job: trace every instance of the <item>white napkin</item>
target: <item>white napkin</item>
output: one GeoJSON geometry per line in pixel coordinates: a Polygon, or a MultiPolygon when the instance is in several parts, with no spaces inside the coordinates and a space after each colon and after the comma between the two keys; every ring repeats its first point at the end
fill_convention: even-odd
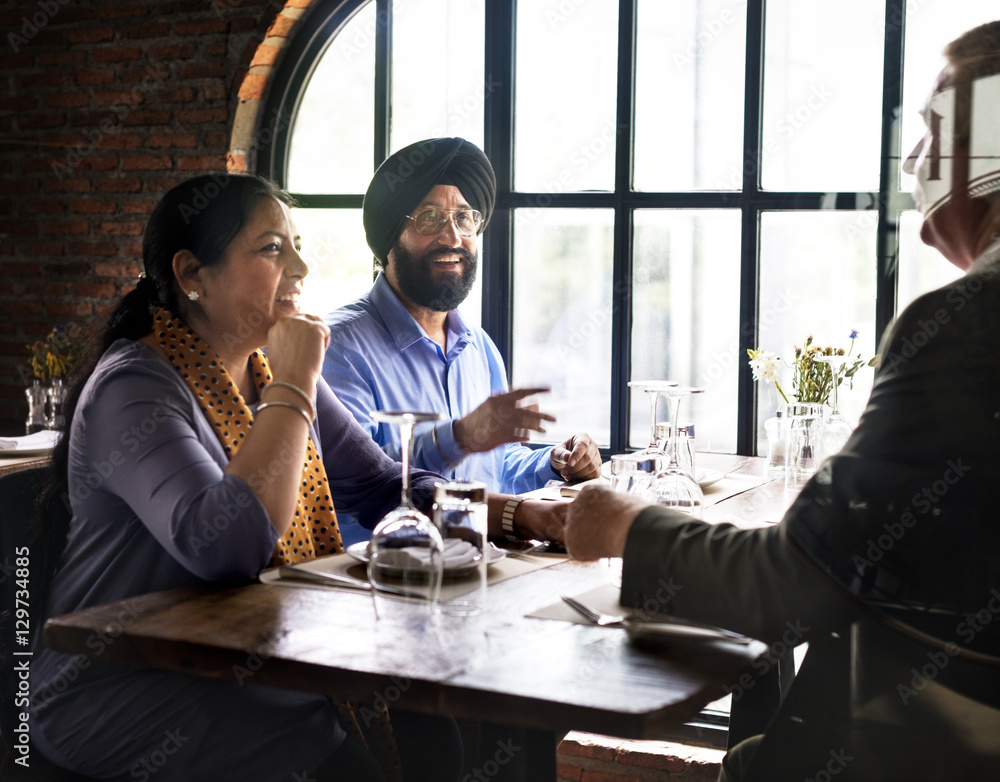
{"type": "MultiPolygon", "coordinates": [[[[429,566],[430,552],[426,547],[413,546],[387,550],[381,553],[379,559],[388,566],[403,569],[408,568],[423,569],[429,566]]],[[[453,569],[473,564],[479,556],[479,550],[472,544],[459,538],[445,538],[444,543],[444,569],[453,569]]]]}
{"type": "Polygon", "coordinates": [[[29,435],[14,437],[8,437],[0,438],[0,451],[13,450],[33,450],[54,448],[61,434],[60,432],[51,430],[42,430],[29,435]]]}

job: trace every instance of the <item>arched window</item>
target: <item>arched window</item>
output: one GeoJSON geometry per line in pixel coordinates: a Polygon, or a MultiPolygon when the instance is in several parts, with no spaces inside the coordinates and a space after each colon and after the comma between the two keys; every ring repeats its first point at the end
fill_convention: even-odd
{"type": "MultiPolygon", "coordinates": [[[[756,387],[747,364],[746,349],[761,346],[787,358],[811,334],[817,343],[847,348],[852,329],[861,332],[854,349],[869,357],[898,306],[958,274],[919,242],[908,180],[900,182],[899,159],[923,133],[918,109],[943,61],[938,54],[949,39],[995,15],[992,3],[979,0],[844,0],[836,4],[768,0],[734,0],[419,0],[329,0],[311,9],[278,70],[265,111],[292,117],[259,158],[258,169],[298,195],[296,219],[314,266],[314,308],[329,309],[354,299],[371,285],[372,263],[361,225],[361,200],[375,167],[391,152],[421,138],[460,135],[484,147],[499,176],[498,208],[484,237],[479,289],[462,308],[467,318],[480,319],[506,357],[513,385],[552,385],[543,407],[559,417],[552,440],[584,429],[613,452],[646,445],[649,435],[649,405],[626,385],[630,379],[670,379],[708,389],[686,404],[682,416],[696,422],[699,449],[753,454],[759,426],[778,403],[772,386],[756,387]]],[[[842,409],[855,419],[867,400],[872,370],[864,370],[841,398],[842,409]]]]}

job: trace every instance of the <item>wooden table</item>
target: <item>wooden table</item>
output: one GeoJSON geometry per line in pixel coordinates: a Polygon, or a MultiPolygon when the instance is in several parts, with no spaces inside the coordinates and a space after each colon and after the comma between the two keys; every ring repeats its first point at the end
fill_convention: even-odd
{"type": "MultiPolygon", "coordinates": [[[[667,655],[634,648],[623,631],[525,616],[558,601],[561,594],[575,595],[615,580],[619,572],[605,563],[577,563],[560,558],[557,564],[490,586],[488,614],[476,620],[445,620],[430,633],[388,631],[375,620],[371,598],[363,594],[255,583],[227,588],[184,589],[147,595],[51,619],[45,626],[44,643],[62,651],[92,656],[100,648],[102,660],[155,667],[207,677],[230,678],[359,699],[384,698],[389,704],[412,710],[537,729],[544,742],[529,751],[537,753],[536,768],[548,767],[554,779],[556,735],[571,729],[629,738],[657,738],[695,716],[706,704],[719,698],[766,648],[758,641],[746,647],[705,643],[677,648],[667,655]]],[[[760,465],[752,459],[741,466],[749,471],[760,465]]]]}
{"type": "Polygon", "coordinates": [[[16,457],[8,456],[0,456],[0,477],[18,471],[44,465],[50,458],[46,455],[40,456],[20,456],[16,457]]]}

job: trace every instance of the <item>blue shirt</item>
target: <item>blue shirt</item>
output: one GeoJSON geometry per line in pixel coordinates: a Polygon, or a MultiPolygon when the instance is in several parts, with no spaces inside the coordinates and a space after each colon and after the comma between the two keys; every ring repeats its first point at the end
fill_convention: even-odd
{"type": "Polygon", "coordinates": [[[381,273],[367,295],[327,316],[331,337],[322,374],[342,402],[390,458],[400,459],[400,440],[397,426],[374,422],[369,413],[376,410],[406,409],[444,413],[447,420],[418,426],[413,443],[413,467],[436,472],[451,479],[484,481],[491,492],[516,493],[534,490],[559,477],[550,467],[551,448],[534,449],[521,444],[509,444],[485,453],[465,453],[455,442],[452,421],[469,414],[492,394],[507,391],[506,371],[500,353],[483,329],[467,325],[456,309],[447,313],[447,353],[440,348],[408,312],[381,273]]]}

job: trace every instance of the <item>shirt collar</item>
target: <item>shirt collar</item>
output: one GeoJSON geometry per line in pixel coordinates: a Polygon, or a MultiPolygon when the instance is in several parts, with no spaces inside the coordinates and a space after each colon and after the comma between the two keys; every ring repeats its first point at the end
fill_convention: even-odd
{"type": "MultiPolygon", "coordinates": [[[[429,338],[424,330],[407,310],[386,279],[384,273],[379,272],[372,289],[370,299],[400,350],[405,349],[415,343],[429,338]]],[[[448,342],[450,354],[453,346],[463,345],[467,343],[475,344],[472,330],[465,322],[458,310],[450,310],[447,316],[447,325],[450,335],[448,342]]]]}

